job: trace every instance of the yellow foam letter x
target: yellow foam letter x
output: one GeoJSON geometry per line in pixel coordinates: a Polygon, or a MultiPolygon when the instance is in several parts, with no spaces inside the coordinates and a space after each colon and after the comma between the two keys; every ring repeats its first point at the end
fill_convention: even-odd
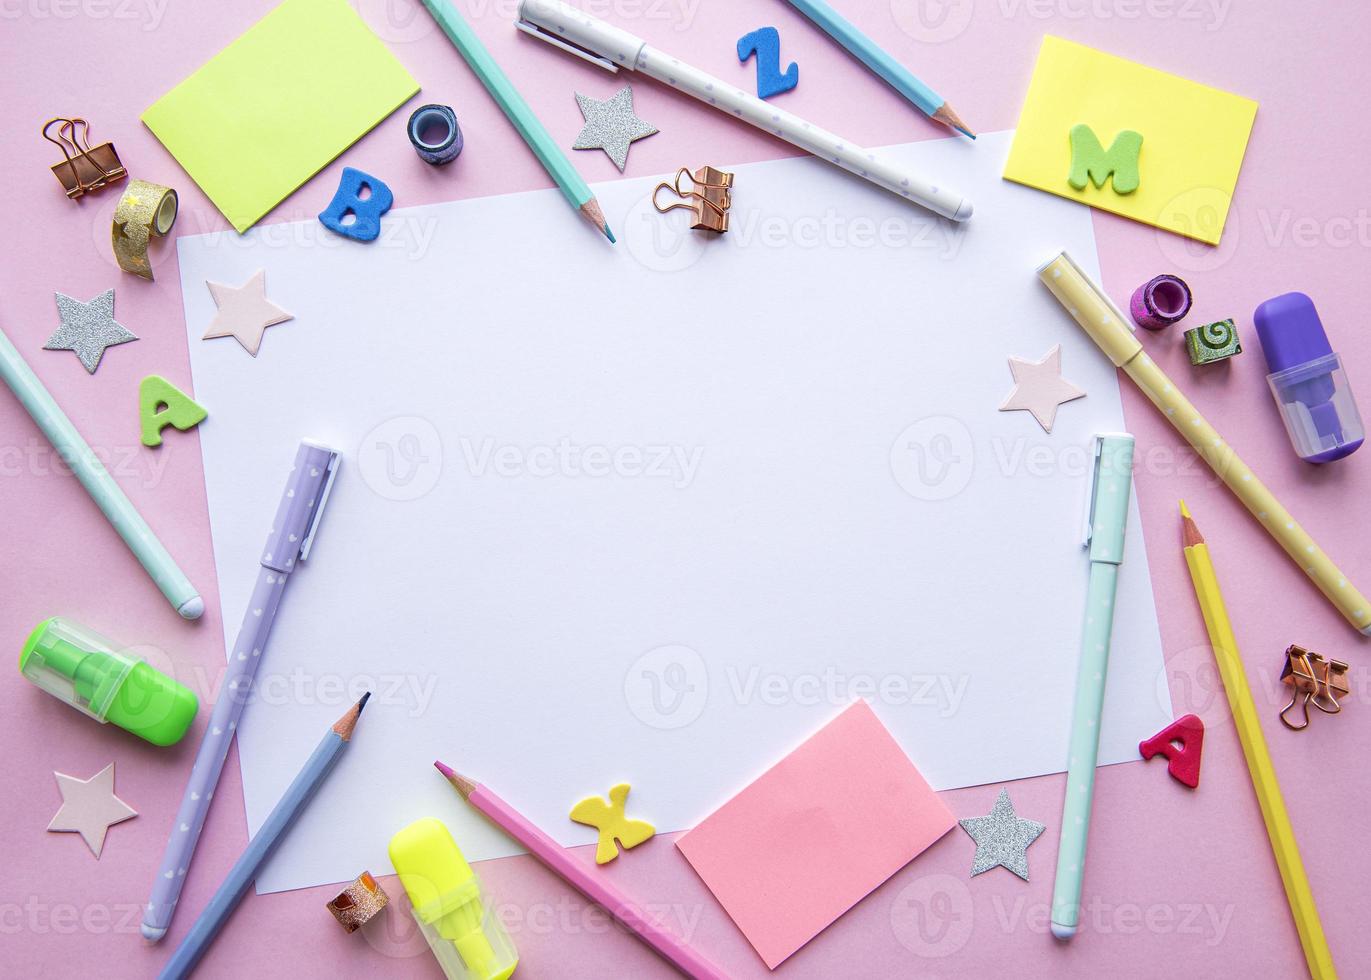
{"type": "Polygon", "coordinates": [[[655,835],[655,827],[645,821],[627,818],[624,812],[625,802],[631,786],[626,783],[619,783],[610,790],[608,804],[603,797],[589,797],[577,803],[570,812],[570,817],[573,821],[595,827],[599,832],[596,859],[597,864],[604,864],[616,858],[619,852],[615,842],[616,838],[625,849],[637,846],[655,835]]]}

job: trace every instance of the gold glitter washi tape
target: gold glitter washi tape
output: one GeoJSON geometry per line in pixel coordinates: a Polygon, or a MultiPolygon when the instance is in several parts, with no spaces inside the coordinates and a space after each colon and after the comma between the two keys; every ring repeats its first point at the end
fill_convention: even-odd
{"type": "Polygon", "coordinates": [[[388,896],[369,872],[364,871],[346,888],[325,905],[348,933],[352,933],[382,911],[388,903],[388,896]]]}
{"type": "Polygon", "coordinates": [[[112,231],[112,248],[120,269],[150,280],[154,278],[148,255],[148,245],[151,237],[164,237],[174,224],[178,210],[178,199],[176,190],[149,182],[135,179],[126,188],[114,212],[112,231]]]}

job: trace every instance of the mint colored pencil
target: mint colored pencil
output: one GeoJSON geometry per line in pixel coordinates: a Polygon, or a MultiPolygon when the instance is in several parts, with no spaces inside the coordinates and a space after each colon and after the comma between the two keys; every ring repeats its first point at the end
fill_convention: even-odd
{"type": "Polygon", "coordinates": [[[613,243],[616,239],[606,222],[601,207],[580,175],[480,40],[448,0],[423,0],[424,5],[462,56],[573,206],[613,243]]]}

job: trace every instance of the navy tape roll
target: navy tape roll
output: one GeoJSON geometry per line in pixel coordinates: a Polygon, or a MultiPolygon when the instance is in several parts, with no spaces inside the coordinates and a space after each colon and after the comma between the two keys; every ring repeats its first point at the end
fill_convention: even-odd
{"type": "Polygon", "coordinates": [[[407,129],[409,138],[420,158],[430,164],[439,165],[449,163],[459,155],[463,147],[463,137],[452,108],[444,105],[428,104],[416,109],[409,119],[407,129]]]}

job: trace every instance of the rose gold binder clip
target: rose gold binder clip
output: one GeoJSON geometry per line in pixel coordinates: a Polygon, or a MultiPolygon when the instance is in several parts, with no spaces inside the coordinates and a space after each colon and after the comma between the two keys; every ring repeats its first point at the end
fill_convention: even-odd
{"type": "Polygon", "coordinates": [[[91,148],[89,144],[89,125],[85,119],[57,117],[48,121],[42,129],[43,137],[58,146],[63,151],[64,161],[51,167],[70,199],[76,199],[87,193],[124,178],[127,174],[112,143],[106,142],[91,148]],[[58,129],[55,137],[49,132],[56,124],[58,129]]]}
{"type": "Polygon", "coordinates": [[[1335,714],[1342,710],[1337,696],[1348,694],[1350,689],[1346,677],[1350,665],[1291,644],[1286,653],[1286,662],[1281,675],[1281,681],[1292,688],[1292,701],[1280,712],[1280,720],[1287,728],[1298,731],[1308,727],[1310,720],[1309,705],[1324,713],[1335,714]],[[1303,724],[1294,724],[1285,716],[1298,704],[1302,706],[1303,724]]]}
{"type": "Polygon", "coordinates": [[[652,200],[654,207],[662,214],[676,208],[689,209],[695,217],[689,228],[722,234],[728,230],[728,211],[731,206],[731,191],[734,175],[705,165],[694,172],[693,176],[686,168],[679,169],[672,183],[661,183],[654,188],[652,200]],[[671,191],[681,199],[663,207],[657,200],[657,193],[663,189],[671,191]],[[691,186],[685,189],[682,185],[683,180],[691,182],[691,186]]]}

